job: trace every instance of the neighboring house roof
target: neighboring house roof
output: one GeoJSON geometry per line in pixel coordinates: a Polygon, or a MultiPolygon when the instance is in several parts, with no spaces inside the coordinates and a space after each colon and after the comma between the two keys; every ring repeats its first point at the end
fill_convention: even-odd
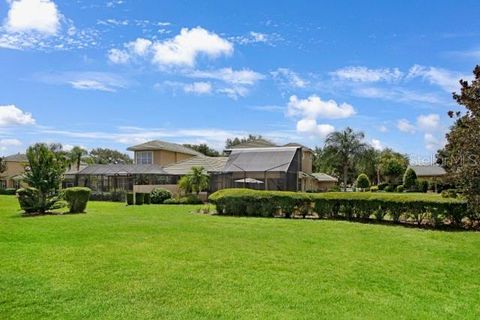
{"type": "Polygon", "coordinates": [[[86,164],[81,164],[79,170],[77,170],[77,168],[76,164],[73,164],[70,169],[65,172],[65,176],[74,175],[81,171],[87,167],[89,166],[86,164]]]}
{"type": "Polygon", "coordinates": [[[298,143],[292,142],[293,143],[288,143],[283,146],[286,147],[292,147],[290,146],[296,147],[300,147],[305,150],[312,152],[314,151],[310,148],[304,145],[298,143]]]}
{"type": "Polygon", "coordinates": [[[252,148],[258,148],[273,147],[277,147],[277,145],[265,139],[257,139],[255,140],[246,142],[236,145],[235,145],[228,149],[227,150],[235,149],[252,148]]]}
{"type": "Polygon", "coordinates": [[[26,154],[17,153],[19,154],[8,155],[10,156],[5,156],[4,159],[5,161],[18,162],[28,162],[28,160],[26,154]]]}
{"type": "Polygon", "coordinates": [[[88,166],[77,173],[83,175],[118,175],[141,174],[166,174],[162,167],[162,166],[151,164],[152,165],[138,164],[99,164],[88,166]]]}
{"type": "Polygon", "coordinates": [[[268,148],[233,149],[224,168],[224,172],[263,172],[267,171],[272,172],[286,172],[288,169],[299,147],[272,147],[268,148]]]}
{"type": "Polygon", "coordinates": [[[318,181],[323,182],[338,182],[338,179],[327,174],[323,173],[312,173],[312,174],[318,181]]]}
{"type": "Polygon", "coordinates": [[[418,177],[427,176],[442,176],[446,175],[446,171],[442,167],[435,165],[411,165],[413,166],[409,166],[409,168],[413,169],[418,177]]]}
{"type": "Polygon", "coordinates": [[[168,174],[177,175],[184,175],[190,172],[192,167],[202,167],[208,172],[222,172],[228,159],[227,157],[214,157],[200,156],[196,156],[170,165],[165,167],[164,169],[168,174]]]}
{"type": "Polygon", "coordinates": [[[172,143],[158,140],[154,140],[141,144],[137,145],[127,148],[127,150],[132,151],[144,151],[163,150],[181,153],[193,155],[201,155],[203,154],[192,149],[179,144],[172,143]]]}

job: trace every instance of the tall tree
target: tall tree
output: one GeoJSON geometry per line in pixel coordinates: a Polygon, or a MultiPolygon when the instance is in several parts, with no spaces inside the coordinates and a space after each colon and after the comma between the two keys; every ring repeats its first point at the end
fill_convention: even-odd
{"type": "Polygon", "coordinates": [[[203,154],[207,156],[214,157],[219,157],[220,155],[220,153],[216,150],[212,148],[211,148],[206,144],[200,144],[196,145],[192,144],[184,144],[184,146],[190,148],[203,154]]]}
{"type": "Polygon", "coordinates": [[[364,132],[355,132],[352,128],[348,127],[342,131],[334,132],[328,135],[325,142],[325,148],[331,148],[336,161],[341,168],[341,172],[343,179],[343,185],[345,191],[347,187],[349,171],[354,167],[356,161],[364,151],[367,146],[364,142],[364,132]]]}
{"type": "Polygon", "coordinates": [[[88,151],[78,146],[74,146],[70,151],[68,155],[70,164],[75,164],[77,172],[78,170],[79,172],[82,159],[84,156],[88,155],[88,151]]]}
{"type": "Polygon", "coordinates": [[[368,177],[371,182],[378,184],[379,182],[379,168],[378,170],[380,156],[381,152],[370,146],[367,146],[363,152],[360,155],[355,167],[356,175],[361,173],[365,173],[368,177]]]}
{"type": "Polygon", "coordinates": [[[408,166],[409,162],[408,156],[403,154],[399,153],[387,148],[380,153],[378,169],[382,179],[385,179],[388,183],[397,184],[401,181],[406,170],[408,166]]]}
{"type": "Polygon", "coordinates": [[[90,151],[88,158],[86,158],[86,161],[91,164],[129,164],[133,163],[133,161],[128,154],[125,154],[118,151],[106,148],[95,148],[90,151]]]}
{"type": "MultiPolygon", "coordinates": [[[[37,143],[27,149],[28,169],[25,173],[25,182],[31,187],[35,188],[38,199],[36,199],[37,203],[38,212],[42,214],[54,207],[58,201],[58,190],[61,184],[66,165],[65,157],[59,152],[54,152],[50,146],[41,143],[37,143]]],[[[58,151],[60,149],[53,149],[58,151]]]]}
{"type": "Polygon", "coordinates": [[[454,179],[466,198],[468,202],[472,218],[476,219],[480,218],[480,134],[479,130],[480,126],[480,67],[478,64],[473,70],[474,78],[471,82],[460,80],[461,88],[460,94],[454,92],[453,97],[459,105],[463,106],[467,109],[465,113],[449,111],[449,116],[456,119],[455,123],[451,128],[450,132],[446,135],[447,143],[442,153],[448,157],[445,162],[445,166],[450,174],[454,179]]]}

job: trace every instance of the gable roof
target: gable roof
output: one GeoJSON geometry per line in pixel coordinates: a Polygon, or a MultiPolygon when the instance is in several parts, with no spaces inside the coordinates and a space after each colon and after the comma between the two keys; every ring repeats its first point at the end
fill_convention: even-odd
{"type": "Polygon", "coordinates": [[[427,176],[442,176],[446,175],[446,171],[442,167],[435,165],[412,165],[408,167],[412,169],[413,169],[418,177],[427,176]]]}
{"type": "Polygon", "coordinates": [[[226,157],[216,157],[200,156],[196,156],[191,158],[175,163],[165,167],[164,169],[168,174],[177,175],[184,175],[190,172],[192,167],[202,167],[208,172],[221,172],[224,168],[228,158],[226,157]]]}
{"type": "Polygon", "coordinates": [[[157,140],[153,140],[148,142],[130,147],[126,150],[133,151],[144,151],[163,150],[175,152],[192,155],[201,155],[203,154],[192,149],[179,144],[173,143],[157,140]]]}
{"type": "Polygon", "coordinates": [[[77,174],[94,175],[118,175],[141,174],[166,174],[166,173],[161,166],[152,164],[151,165],[139,164],[97,164],[95,165],[88,166],[78,172],[77,174]]]}
{"type": "Polygon", "coordinates": [[[237,149],[232,150],[224,169],[224,172],[263,172],[267,171],[272,172],[287,172],[288,169],[299,147],[272,147],[268,148],[259,148],[237,149]]]}
{"type": "Polygon", "coordinates": [[[311,175],[315,177],[318,181],[323,182],[338,182],[338,179],[327,174],[323,173],[312,173],[311,175]]]}
{"type": "Polygon", "coordinates": [[[12,155],[6,156],[4,158],[5,161],[18,162],[28,162],[28,160],[26,154],[17,153],[12,155]]]}
{"type": "Polygon", "coordinates": [[[293,146],[298,147],[302,147],[302,149],[308,151],[312,152],[314,151],[310,148],[306,146],[299,143],[293,142],[289,143],[288,143],[284,145],[284,147],[288,147],[293,146]]]}
{"type": "Polygon", "coordinates": [[[233,146],[226,150],[238,149],[251,148],[258,148],[273,147],[277,147],[277,145],[265,139],[257,139],[255,140],[246,142],[238,144],[233,146]]]}

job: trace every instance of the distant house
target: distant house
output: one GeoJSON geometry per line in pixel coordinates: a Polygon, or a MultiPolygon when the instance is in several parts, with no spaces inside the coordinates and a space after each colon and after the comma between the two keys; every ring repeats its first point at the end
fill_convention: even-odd
{"type": "Polygon", "coordinates": [[[171,164],[197,156],[202,156],[203,154],[185,146],[178,144],[158,140],[155,140],[127,148],[127,150],[134,152],[134,163],[141,165],[145,164],[149,165],[153,164],[163,166],[171,164]]]}
{"type": "Polygon", "coordinates": [[[412,165],[408,167],[414,170],[417,176],[417,178],[428,180],[432,180],[437,179],[435,180],[443,179],[446,175],[447,174],[444,168],[441,167],[436,165],[412,165]]]}
{"type": "Polygon", "coordinates": [[[18,153],[4,157],[4,160],[6,164],[6,171],[0,174],[0,188],[13,188],[17,189],[21,187],[21,184],[23,179],[23,175],[25,171],[25,168],[28,164],[28,160],[25,154],[18,153]]]}

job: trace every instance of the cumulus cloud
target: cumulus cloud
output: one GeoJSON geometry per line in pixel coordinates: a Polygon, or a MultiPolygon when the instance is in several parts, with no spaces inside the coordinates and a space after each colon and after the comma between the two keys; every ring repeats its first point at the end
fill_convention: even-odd
{"type": "Polygon", "coordinates": [[[211,83],[207,82],[195,82],[190,84],[186,84],[184,87],[184,91],[188,93],[193,93],[201,95],[202,94],[208,94],[212,92],[212,87],[211,83]]]}
{"type": "Polygon", "coordinates": [[[119,64],[124,64],[128,62],[130,58],[130,55],[126,51],[114,48],[108,51],[108,58],[112,63],[119,64]]]}
{"type": "Polygon", "coordinates": [[[459,90],[460,87],[459,82],[460,79],[468,79],[472,77],[464,75],[457,72],[450,71],[445,69],[433,67],[427,67],[419,65],[415,65],[410,68],[408,74],[408,78],[415,78],[419,77],[427,81],[432,84],[437,85],[447,92],[451,92],[459,90]]]}
{"type": "Polygon", "coordinates": [[[270,73],[272,77],[280,86],[288,88],[303,88],[305,87],[310,83],[306,80],[301,78],[298,74],[291,70],[287,68],[278,68],[277,70],[273,71],[270,73]]]}
{"type": "Polygon", "coordinates": [[[339,104],[333,100],[322,100],[318,95],[312,95],[306,99],[300,99],[295,95],[291,95],[287,108],[287,114],[293,116],[298,115],[304,118],[314,119],[318,117],[323,118],[328,118],[332,119],[339,118],[346,118],[355,115],[356,111],[350,104],[345,103],[339,104]]]}
{"type": "Polygon", "coordinates": [[[309,134],[317,136],[324,138],[329,134],[335,131],[335,127],[329,124],[317,124],[317,121],[314,119],[302,119],[298,121],[296,126],[297,132],[309,134]]]}
{"type": "Polygon", "coordinates": [[[371,142],[372,147],[376,150],[383,150],[384,148],[384,147],[380,140],[376,139],[372,139],[371,142]]]}
{"type": "Polygon", "coordinates": [[[417,120],[417,124],[420,129],[427,131],[435,130],[439,127],[440,117],[438,114],[429,114],[427,115],[422,115],[418,116],[417,120]]]}
{"type": "Polygon", "coordinates": [[[406,119],[401,119],[397,121],[397,127],[400,131],[408,133],[413,133],[417,130],[415,130],[415,126],[412,124],[406,119]]]}
{"type": "Polygon", "coordinates": [[[370,69],[366,67],[362,66],[351,66],[349,67],[342,68],[330,73],[334,77],[343,80],[347,80],[357,82],[368,82],[391,81],[398,81],[403,77],[403,73],[397,68],[392,68],[370,69]]]}
{"type": "Polygon", "coordinates": [[[441,148],[442,148],[445,143],[446,142],[442,139],[439,139],[438,137],[431,133],[425,133],[424,136],[425,147],[429,150],[431,151],[435,151],[441,148]]]}
{"type": "Polygon", "coordinates": [[[35,124],[35,120],[31,113],[25,112],[14,105],[0,105],[0,126],[26,125],[35,124]]]}
{"type": "Polygon", "coordinates": [[[11,32],[18,32],[35,31],[47,34],[55,34],[59,30],[61,15],[57,8],[56,4],[52,1],[48,0],[16,0],[10,2],[10,7],[5,24],[6,29],[11,32]]]}

